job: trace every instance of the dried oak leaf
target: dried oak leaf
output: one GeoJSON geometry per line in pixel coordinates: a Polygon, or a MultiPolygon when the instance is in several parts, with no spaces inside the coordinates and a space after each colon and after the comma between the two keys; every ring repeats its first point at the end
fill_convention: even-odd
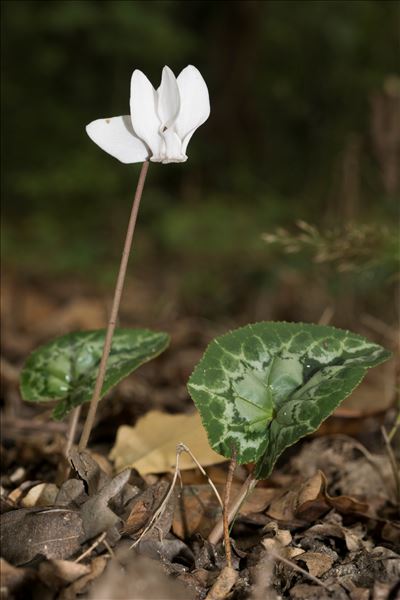
{"type": "MultiPolygon", "coordinates": [[[[182,490],[179,498],[174,516],[173,525],[173,532],[183,540],[198,532],[203,538],[207,538],[221,512],[220,506],[214,492],[208,484],[203,485],[185,485],[182,490]]],[[[270,503],[272,498],[276,495],[276,490],[271,488],[255,488],[252,493],[245,501],[241,507],[239,513],[241,517],[253,515],[263,512],[270,503]]],[[[231,497],[236,497],[240,489],[240,485],[232,485],[231,497]]],[[[216,486],[221,496],[223,492],[223,486],[216,486]]]]}
{"type": "Polygon", "coordinates": [[[21,506],[25,508],[37,507],[42,506],[51,506],[55,504],[55,500],[59,492],[59,488],[55,484],[51,483],[39,483],[30,489],[24,497],[21,502],[21,506]]]}
{"type": "Polygon", "coordinates": [[[272,502],[266,512],[268,516],[280,522],[286,523],[292,526],[302,526],[314,522],[320,518],[332,508],[343,514],[351,513],[365,516],[369,514],[369,505],[348,496],[341,496],[331,497],[327,492],[327,483],[324,474],[319,470],[315,475],[308,479],[294,490],[289,490],[284,493],[278,498],[272,502]]]}
{"type": "Polygon", "coordinates": [[[111,510],[108,505],[111,499],[118,495],[127,482],[130,476],[130,470],[124,470],[107,483],[93,496],[88,499],[80,508],[80,515],[83,523],[84,533],[80,542],[86,541],[105,531],[107,531],[121,521],[121,517],[111,510]]]}
{"type": "Polygon", "coordinates": [[[91,496],[104,487],[106,484],[110,482],[111,478],[100,466],[88,450],[80,452],[76,449],[73,449],[70,454],[70,460],[73,467],[81,480],[85,482],[88,493],[91,496]]]}
{"type": "MultiPolygon", "coordinates": [[[[91,561],[89,573],[84,575],[75,581],[61,592],[57,600],[76,600],[77,597],[86,590],[89,584],[96,579],[101,576],[107,564],[107,558],[103,556],[98,556],[91,561]]],[[[111,598],[117,598],[114,594],[111,598]]]]}
{"type": "Polygon", "coordinates": [[[55,505],[60,506],[71,508],[78,508],[88,499],[88,495],[86,494],[83,481],[79,479],[69,479],[63,483],[55,500],[55,505]]]}
{"type": "Polygon", "coordinates": [[[6,560],[15,565],[23,565],[40,556],[49,559],[64,559],[73,555],[80,547],[80,539],[83,534],[82,519],[77,511],[58,507],[43,509],[20,509],[3,514],[0,518],[1,526],[1,541],[2,555],[6,560]]]}
{"type": "MultiPolygon", "coordinates": [[[[172,415],[153,410],[149,412],[136,423],[135,427],[121,426],[117,432],[116,442],[110,454],[110,459],[114,461],[117,472],[129,466],[134,468],[143,475],[151,473],[162,473],[174,470],[176,462],[176,446],[181,442],[187,445],[202,465],[206,466],[226,461],[226,459],[215,452],[211,449],[198,412],[191,414],[178,414],[172,415]]],[[[180,457],[179,466],[181,470],[193,469],[193,460],[184,452],[180,457]]]]}
{"type": "Polygon", "coordinates": [[[60,589],[82,577],[90,573],[91,571],[90,567],[87,565],[69,560],[56,560],[43,561],[38,568],[39,577],[43,583],[52,589],[60,589]]]}
{"type": "Polygon", "coordinates": [[[236,583],[239,577],[239,573],[231,567],[227,566],[222,569],[219,575],[206,597],[206,600],[224,600],[229,594],[236,583]]]}
{"type": "Polygon", "coordinates": [[[332,566],[334,561],[332,557],[325,553],[313,552],[306,552],[298,556],[296,560],[303,561],[306,565],[309,573],[314,576],[319,577],[328,571],[332,566]]]}
{"type": "Polygon", "coordinates": [[[343,526],[338,522],[326,521],[322,523],[314,525],[301,534],[300,534],[302,538],[318,538],[324,540],[328,538],[335,538],[342,539],[345,541],[347,549],[351,552],[363,549],[366,545],[364,541],[363,542],[364,531],[357,526],[351,529],[343,526]]]}
{"type": "Polygon", "coordinates": [[[157,509],[161,504],[167,492],[169,485],[167,481],[161,481],[156,484],[151,486],[134,498],[131,504],[131,508],[130,513],[123,526],[122,532],[131,535],[139,535],[151,519],[157,509]]]}

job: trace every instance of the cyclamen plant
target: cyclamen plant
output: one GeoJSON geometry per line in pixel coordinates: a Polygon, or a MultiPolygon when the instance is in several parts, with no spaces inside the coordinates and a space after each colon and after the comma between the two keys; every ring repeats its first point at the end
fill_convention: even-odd
{"type": "MultiPolygon", "coordinates": [[[[24,400],[41,402],[52,400],[59,401],[53,413],[55,418],[61,418],[71,410],[90,400],[90,406],[79,444],[79,451],[86,449],[99,400],[116,384],[144,362],[156,356],[166,348],[169,339],[166,334],[140,330],[115,330],[137,216],[150,160],[164,164],[185,162],[187,146],[195,130],[206,121],[210,113],[210,104],[207,86],[199,71],[189,64],[176,79],[170,67],[164,66],[160,85],[157,92],[142,71],[135,70],[131,78],[130,115],[97,120],[90,123],[86,128],[87,133],[94,142],[111,155],[126,164],[143,162],[131,212],[107,329],[95,332],[69,334],[40,348],[27,360],[21,379],[21,392],[24,400]]],[[[68,452],[75,431],[73,426],[67,446],[68,452]]]]}
{"type": "MultiPolygon", "coordinates": [[[[249,325],[215,339],[210,345],[189,380],[188,389],[200,413],[212,448],[235,464],[255,463],[255,469],[246,482],[231,510],[230,519],[246,495],[260,479],[269,477],[276,462],[283,451],[304,436],[313,432],[360,383],[368,369],[388,359],[390,352],[356,334],[331,327],[299,323],[265,323],[249,325]]],[[[149,162],[172,163],[186,162],[188,144],[195,130],[206,121],[211,111],[207,87],[198,70],[189,64],[176,79],[170,67],[164,67],[160,86],[156,91],[142,71],[134,70],[131,81],[130,115],[95,120],[85,128],[89,136],[97,145],[124,164],[143,162],[133,203],[107,330],[68,334],[40,348],[27,360],[21,379],[21,389],[24,399],[37,402],[59,400],[54,412],[55,418],[62,418],[71,410],[90,400],[90,405],[79,446],[81,452],[87,445],[99,399],[132,371],[164,350],[169,342],[168,334],[143,330],[115,329],[133,235],[149,162]]],[[[227,508],[229,492],[224,507],[224,531],[228,565],[229,538],[227,508]]],[[[218,541],[222,529],[218,523],[209,540],[218,541]]]]}

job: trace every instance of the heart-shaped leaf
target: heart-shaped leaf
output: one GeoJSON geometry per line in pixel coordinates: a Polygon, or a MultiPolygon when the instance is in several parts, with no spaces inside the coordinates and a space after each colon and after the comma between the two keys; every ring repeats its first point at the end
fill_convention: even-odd
{"type": "MultiPolygon", "coordinates": [[[[23,400],[34,402],[59,401],[53,412],[54,419],[62,419],[72,408],[91,400],[105,339],[105,329],[96,331],[70,333],[40,347],[29,356],[22,371],[20,384],[23,400]]],[[[102,391],[102,397],[114,386],[142,364],[159,355],[169,345],[169,336],[165,333],[141,329],[117,329],[114,334],[102,391]]]]}
{"type": "Polygon", "coordinates": [[[244,327],[217,338],[210,344],[189,380],[188,389],[200,413],[213,449],[227,458],[231,457],[233,448],[236,448],[238,463],[257,462],[255,474],[256,478],[265,478],[269,476],[277,459],[284,449],[315,430],[353,390],[359,384],[367,370],[389,358],[390,352],[356,334],[331,327],[308,324],[262,322],[244,327]]]}

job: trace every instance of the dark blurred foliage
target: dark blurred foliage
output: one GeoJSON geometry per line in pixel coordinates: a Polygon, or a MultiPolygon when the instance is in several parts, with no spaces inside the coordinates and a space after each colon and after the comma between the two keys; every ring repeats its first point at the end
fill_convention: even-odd
{"type": "MultiPolygon", "coordinates": [[[[282,224],[290,228],[300,218],[321,227],[377,223],[393,227],[397,214],[399,132],[389,135],[387,126],[399,97],[397,48],[399,4],[391,0],[211,1],[98,1],[2,1],[3,119],[3,239],[7,263],[30,272],[75,273],[111,282],[139,167],[122,165],[95,146],[86,135],[83,127],[93,119],[128,113],[130,75],[135,67],[142,69],[156,86],[165,63],[177,73],[190,62],[200,69],[209,87],[212,109],[209,121],[196,132],[188,148],[189,160],[185,165],[151,165],[141,213],[135,263],[158,264],[161,271],[181,269],[184,293],[207,302],[213,297],[223,309],[234,292],[244,303],[247,292],[274,284],[286,260],[261,238],[282,224]]],[[[384,280],[392,278],[393,253],[380,270],[384,280]]],[[[308,267],[300,255],[289,268],[308,267]]],[[[376,270],[369,274],[368,294],[376,278],[376,270]]]]}

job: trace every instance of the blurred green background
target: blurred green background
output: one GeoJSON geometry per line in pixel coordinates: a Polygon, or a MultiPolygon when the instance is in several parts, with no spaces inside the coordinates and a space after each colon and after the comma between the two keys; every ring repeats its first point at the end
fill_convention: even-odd
{"type": "Polygon", "coordinates": [[[156,87],[165,63],[177,73],[190,62],[199,68],[210,88],[211,116],[189,143],[188,163],[176,165],[151,164],[142,205],[131,273],[163,290],[173,289],[183,313],[207,316],[245,314],[250,318],[316,319],[328,305],[335,309],[340,324],[365,311],[389,321],[394,318],[398,248],[397,229],[400,156],[398,50],[399,3],[391,0],[211,1],[53,1],[2,1],[2,130],[3,265],[21,277],[82,279],[111,293],[129,210],[140,167],[123,165],[96,147],[85,134],[84,126],[96,118],[128,114],[130,76],[135,67],[144,71],[156,87]]]}

